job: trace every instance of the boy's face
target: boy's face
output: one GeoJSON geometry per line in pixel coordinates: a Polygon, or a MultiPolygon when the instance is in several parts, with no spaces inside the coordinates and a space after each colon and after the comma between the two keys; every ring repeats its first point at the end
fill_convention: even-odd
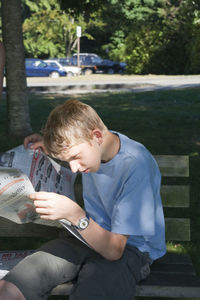
{"type": "Polygon", "coordinates": [[[86,173],[93,172],[97,172],[100,166],[101,162],[101,148],[98,142],[94,137],[89,144],[89,142],[84,142],[71,147],[68,151],[63,153],[59,155],[59,159],[63,160],[68,162],[73,173],[80,172],[86,173]]]}

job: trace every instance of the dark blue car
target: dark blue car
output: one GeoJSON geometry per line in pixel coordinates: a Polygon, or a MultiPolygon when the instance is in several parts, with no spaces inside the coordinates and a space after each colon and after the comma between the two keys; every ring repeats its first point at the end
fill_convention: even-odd
{"type": "Polygon", "coordinates": [[[53,67],[44,62],[43,60],[39,59],[26,59],[25,62],[26,72],[26,76],[29,77],[48,77],[57,78],[61,76],[65,76],[68,74],[63,70],[61,70],[55,66],[53,66],[53,67]]]}

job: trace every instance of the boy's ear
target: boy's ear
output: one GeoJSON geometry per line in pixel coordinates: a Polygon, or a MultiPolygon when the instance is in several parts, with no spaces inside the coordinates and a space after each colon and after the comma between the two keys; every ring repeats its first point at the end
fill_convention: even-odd
{"type": "Polygon", "coordinates": [[[102,144],[103,136],[102,131],[99,129],[94,129],[92,133],[93,134],[93,138],[96,139],[96,140],[100,146],[102,144]]]}

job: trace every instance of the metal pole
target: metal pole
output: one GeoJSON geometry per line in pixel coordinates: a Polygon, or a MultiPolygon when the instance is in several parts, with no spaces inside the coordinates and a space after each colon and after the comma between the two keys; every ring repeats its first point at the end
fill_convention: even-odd
{"type": "Polygon", "coordinates": [[[80,37],[78,37],[77,50],[77,66],[80,67],[80,37]]]}

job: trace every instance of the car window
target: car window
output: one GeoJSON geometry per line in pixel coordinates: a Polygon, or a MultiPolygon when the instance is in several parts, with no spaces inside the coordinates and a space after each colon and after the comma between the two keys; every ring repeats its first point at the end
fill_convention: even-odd
{"type": "Polygon", "coordinates": [[[102,59],[101,58],[97,56],[98,57],[94,56],[92,58],[92,62],[96,64],[100,64],[102,61],[102,59]]]}
{"type": "MultiPolygon", "coordinates": [[[[100,58],[98,55],[90,54],[86,55],[88,54],[80,54],[80,63],[83,64],[98,64],[102,62],[101,56],[100,58]]],[[[76,64],[77,60],[77,54],[75,54],[74,56],[73,54],[73,59],[76,64]]]]}
{"type": "Polygon", "coordinates": [[[30,67],[32,65],[32,61],[25,61],[25,65],[28,67],[30,67]]]}
{"type": "Polygon", "coordinates": [[[43,68],[47,66],[45,62],[41,61],[36,61],[34,64],[34,66],[41,68],[43,68]]]}
{"type": "Polygon", "coordinates": [[[73,63],[73,59],[72,58],[68,59],[70,58],[61,58],[60,60],[59,58],[59,63],[64,66],[72,65],[73,63]]]}
{"type": "Polygon", "coordinates": [[[48,62],[48,65],[55,68],[59,68],[58,67],[57,63],[53,62],[48,62]]]}
{"type": "Polygon", "coordinates": [[[92,62],[92,58],[90,57],[85,57],[85,60],[82,61],[87,64],[91,64],[92,62]]]}
{"type": "Polygon", "coordinates": [[[40,65],[40,61],[35,61],[34,64],[34,66],[39,66],[40,65]]]}
{"type": "Polygon", "coordinates": [[[102,59],[99,57],[93,56],[92,58],[91,56],[92,63],[96,64],[101,63],[102,59]]]}

